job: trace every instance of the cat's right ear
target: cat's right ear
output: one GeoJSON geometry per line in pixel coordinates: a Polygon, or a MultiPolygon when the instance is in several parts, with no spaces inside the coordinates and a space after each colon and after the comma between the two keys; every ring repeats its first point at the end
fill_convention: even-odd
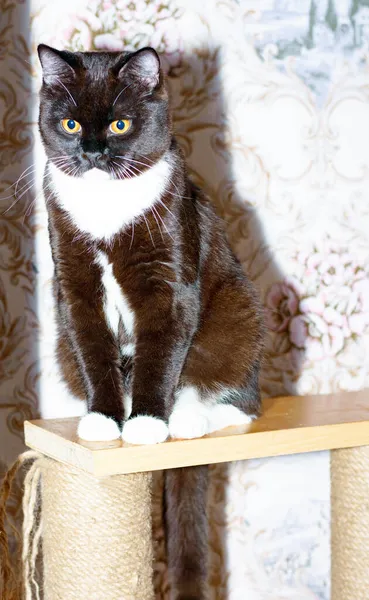
{"type": "Polygon", "coordinates": [[[116,71],[119,67],[118,78],[122,79],[126,77],[131,80],[139,86],[151,92],[160,84],[161,79],[160,60],[158,55],[154,49],[150,47],[145,47],[129,55],[128,58],[124,57],[124,63],[122,67],[119,60],[115,68],[116,71]]]}
{"type": "Polygon", "coordinates": [[[57,50],[44,44],[40,44],[37,49],[40,62],[42,66],[44,83],[48,85],[54,85],[61,81],[63,82],[73,80],[76,74],[71,64],[73,58],[73,54],[69,52],[57,50]]]}

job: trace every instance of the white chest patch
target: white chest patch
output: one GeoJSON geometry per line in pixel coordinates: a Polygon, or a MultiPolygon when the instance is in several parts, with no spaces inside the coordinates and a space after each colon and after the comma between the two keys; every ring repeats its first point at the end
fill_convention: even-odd
{"type": "Polygon", "coordinates": [[[69,213],[72,220],[80,230],[91,235],[96,239],[109,239],[120,230],[153,206],[163,193],[170,175],[171,169],[170,162],[164,157],[153,166],[142,174],[128,179],[121,180],[111,179],[109,174],[95,168],[90,170],[81,177],[72,177],[67,175],[50,162],[49,166],[53,188],[60,206],[69,213]]]}
{"type": "Polygon", "coordinates": [[[112,330],[116,335],[118,332],[119,319],[121,318],[128,334],[132,336],[134,329],[134,313],[130,307],[124,294],[120,286],[113,273],[113,265],[109,263],[107,257],[103,252],[99,252],[96,260],[102,270],[102,284],[104,288],[105,299],[104,300],[104,310],[106,319],[112,330]]]}

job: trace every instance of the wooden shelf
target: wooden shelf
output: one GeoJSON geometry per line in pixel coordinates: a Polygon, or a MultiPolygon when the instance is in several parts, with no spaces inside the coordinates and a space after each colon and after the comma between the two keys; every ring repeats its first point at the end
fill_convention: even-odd
{"type": "Polygon", "coordinates": [[[369,389],[357,392],[301,397],[284,397],[264,400],[264,415],[250,426],[228,428],[199,439],[189,440],[170,440],[162,444],[146,446],[132,446],[119,441],[107,443],[86,443],[78,439],[77,432],[78,418],[29,421],[25,423],[25,439],[26,445],[48,456],[98,476],[103,476],[225,462],[247,459],[369,445],[369,389]]]}

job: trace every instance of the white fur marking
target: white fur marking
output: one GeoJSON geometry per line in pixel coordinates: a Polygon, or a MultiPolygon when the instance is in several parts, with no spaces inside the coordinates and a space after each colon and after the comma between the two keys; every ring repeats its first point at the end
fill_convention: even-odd
{"type": "Polygon", "coordinates": [[[209,423],[209,433],[226,427],[239,425],[243,425],[251,423],[253,419],[253,417],[246,414],[235,406],[227,404],[218,404],[211,407],[209,423]]]}
{"type": "Polygon", "coordinates": [[[95,412],[91,412],[81,418],[78,428],[78,436],[82,439],[89,441],[109,441],[119,439],[120,435],[120,431],[118,426],[114,420],[100,413],[95,412]]]}
{"type": "Polygon", "coordinates": [[[174,408],[169,419],[169,431],[172,438],[179,438],[190,439],[204,436],[208,433],[209,427],[209,415],[210,407],[201,401],[199,393],[195,387],[188,387],[181,389],[178,393],[174,408]]]}
{"type": "Polygon", "coordinates": [[[125,329],[129,335],[133,335],[134,325],[134,313],[129,306],[125,296],[113,273],[113,265],[109,263],[106,255],[102,252],[98,252],[96,261],[102,269],[102,281],[105,291],[105,295],[104,310],[106,318],[113,332],[118,334],[119,317],[122,318],[125,329]]]}
{"type": "Polygon", "coordinates": [[[132,411],[132,396],[125,394],[123,400],[125,415],[125,419],[128,419],[132,411]]]}
{"type": "Polygon", "coordinates": [[[146,444],[154,444],[164,442],[168,436],[168,428],[166,424],[163,420],[149,416],[138,416],[127,421],[124,425],[122,435],[122,439],[126,442],[133,444],[137,444],[141,445],[146,444]]]}
{"type": "Polygon", "coordinates": [[[135,348],[134,344],[133,343],[129,343],[122,346],[122,353],[126,356],[132,357],[134,356],[135,348]]]}
{"type": "Polygon", "coordinates": [[[221,403],[221,399],[225,397],[224,392],[202,399],[198,390],[194,387],[189,386],[178,391],[176,401],[171,415],[169,419],[169,432],[172,438],[190,439],[200,437],[217,430],[232,426],[249,424],[255,418],[247,415],[235,406],[228,404],[221,403]]]}
{"type": "Polygon", "coordinates": [[[80,230],[91,235],[97,239],[109,239],[115,234],[154,205],[163,193],[171,172],[171,165],[164,157],[153,166],[140,175],[122,180],[113,179],[105,172],[95,168],[90,170],[81,177],[74,177],[67,175],[50,162],[49,167],[54,191],[61,207],[68,212],[73,221],[80,230]]]}

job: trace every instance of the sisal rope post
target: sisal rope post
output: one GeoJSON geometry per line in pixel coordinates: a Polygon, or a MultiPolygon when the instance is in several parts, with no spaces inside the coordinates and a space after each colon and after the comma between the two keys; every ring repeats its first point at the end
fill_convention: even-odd
{"type": "Polygon", "coordinates": [[[151,517],[151,473],[126,474],[99,478],[68,465],[52,460],[37,452],[30,451],[21,455],[7,473],[3,483],[0,501],[0,539],[1,545],[0,576],[1,600],[118,600],[154,600],[152,563],[153,559],[151,517]],[[20,563],[16,562],[16,570],[12,567],[5,524],[7,501],[11,492],[12,483],[18,471],[27,461],[32,461],[24,480],[22,544],[22,557],[23,574],[19,570],[20,563]],[[39,553],[42,538],[42,577],[39,573],[39,553]]]}
{"type": "MultiPolygon", "coordinates": [[[[14,463],[8,470],[1,482],[0,495],[0,592],[1,600],[24,600],[25,595],[24,582],[21,572],[21,558],[19,550],[20,546],[20,535],[16,525],[8,521],[7,506],[8,501],[12,494],[12,490],[14,482],[20,470],[30,462],[40,458],[40,453],[32,451],[28,451],[20,455],[14,463]],[[11,530],[18,547],[11,555],[9,548],[8,529],[11,530]]],[[[23,508],[27,507],[27,512],[29,516],[28,501],[33,485],[30,484],[30,479],[33,479],[34,469],[32,465],[26,476],[24,483],[26,500],[23,501],[23,508]]],[[[31,518],[25,518],[23,522],[23,533],[26,537],[29,524],[34,522],[33,509],[31,511],[31,518]]],[[[34,552],[35,559],[34,564],[36,564],[37,554],[36,548],[34,552]]],[[[37,476],[35,479],[37,489],[37,476]]],[[[34,575],[35,568],[31,571],[34,575]]],[[[23,556],[25,544],[23,544],[23,556]]]]}
{"type": "Polygon", "coordinates": [[[369,446],[336,450],[331,453],[331,549],[332,564],[331,568],[332,592],[332,600],[368,600],[369,596],[369,446]]]}
{"type": "Polygon", "coordinates": [[[151,474],[143,473],[98,478],[69,466],[49,459],[42,459],[41,473],[43,538],[43,581],[45,600],[81,600],[85,598],[91,600],[153,600],[154,594],[152,580],[151,485],[151,474]]]}

